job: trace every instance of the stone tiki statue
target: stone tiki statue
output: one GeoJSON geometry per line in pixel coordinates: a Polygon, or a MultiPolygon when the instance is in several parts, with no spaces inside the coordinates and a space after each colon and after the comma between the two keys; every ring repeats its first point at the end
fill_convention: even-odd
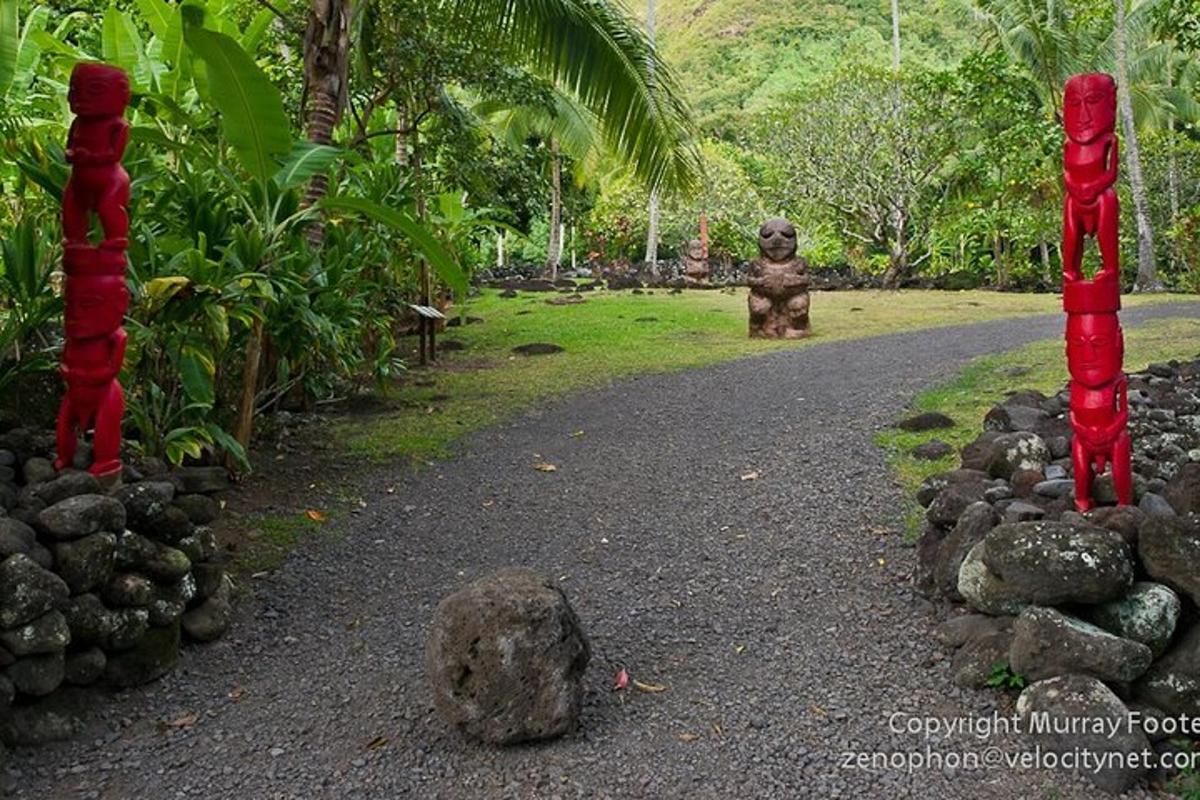
{"type": "Polygon", "coordinates": [[[57,419],[57,470],[72,465],[79,435],[93,428],[93,462],[88,470],[107,484],[118,480],[122,467],[119,457],[124,396],[117,378],[125,356],[126,336],[121,324],[130,299],[125,279],[128,224],[129,177],[120,164],[130,129],[123,115],[131,97],[128,79],[122,70],[98,63],[80,63],[72,72],[68,100],[76,117],[69,132],[66,156],[73,169],[63,194],[65,341],[60,370],[67,386],[57,419]],[[95,246],[89,238],[93,214],[99,221],[103,239],[95,246]]]}
{"type": "Polygon", "coordinates": [[[1070,376],[1070,420],[1074,432],[1072,456],[1075,475],[1075,505],[1081,512],[1093,508],[1092,489],[1094,478],[1110,466],[1117,499],[1123,506],[1132,503],[1131,441],[1127,428],[1128,417],[1127,384],[1123,368],[1123,334],[1118,317],[1120,306],[1120,272],[1118,242],[1118,200],[1114,187],[1118,166],[1118,143],[1114,130],[1116,115],[1116,85],[1109,74],[1086,74],[1072,77],[1065,86],[1063,122],[1067,137],[1063,153],[1065,194],[1062,254],[1064,269],[1063,299],[1067,316],[1066,351],[1070,376]],[[1082,251],[1088,236],[1095,236],[1100,249],[1101,267],[1090,281],[1082,272],[1082,251]]]}
{"type": "Polygon", "coordinates": [[[760,256],[750,266],[747,281],[749,288],[749,333],[752,338],[801,338],[810,335],[809,309],[810,305],[809,287],[811,283],[806,262],[797,255],[797,237],[795,227],[785,219],[776,218],[765,221],[759,231],[759,243],[760,256]]]}
{"type": "Polygon", "coordinates": [[[688,287],[706,286],[710,275],[710,269],[702,241],[698,239],[691,239],[686,243],[683,253],[683,277],[688,287]]]}

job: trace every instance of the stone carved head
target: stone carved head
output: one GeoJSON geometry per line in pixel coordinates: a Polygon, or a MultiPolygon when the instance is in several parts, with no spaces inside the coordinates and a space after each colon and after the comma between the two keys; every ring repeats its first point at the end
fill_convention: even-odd
{"type": "Polygon", "coordinates": [[[1067,134],[1072,141],[1081,144],[1087,144],[1104,134],[1113,132],[1116,118],[1116,84],[1110,75],[1103,73],[1088,73],[1074,76],[1067,81],[1064,91],[1064,104],[1063,123],[1067,134]]]}
{"type": "Polygon", "coordinates": [[[794,258],[797,248],[797,236],[795,228],[788,220],[781,218],[773,218],[764,222],[759,231],[759,248],[762,256],[774,262],[784,262],[794,258]]]}
{"type": "Polygon", "coordinates": [[[76,65],[71,74],[68,100],[72,111],[77,115],[87,117],[119,116],[123,113],[131,98],[129,79],[124,70],[104,64],[89,62],[83,62],[76,65]]]}
{"type": "Polygon", "coordinates": [[[704,256],[702,242],[698,239],[691,239],[686,242],[684,249],[684,257],[692,260],[703,260],[704,256]]]}

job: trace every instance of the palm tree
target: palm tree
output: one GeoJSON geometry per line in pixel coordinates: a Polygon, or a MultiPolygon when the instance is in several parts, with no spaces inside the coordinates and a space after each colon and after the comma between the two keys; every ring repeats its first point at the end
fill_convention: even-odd
{"type": "MultiPolygon", "coordinates": [[[[332,145],[334,131],[345,107],[348,88],[348,71],[350,51],[350,28],[353,0],[312,0],[304,35],[304,71],[307,102],[305,127],[308,140],[321,145],[332,145]]],[[[306,205],[312,205],[327,193],[328,176],[320,172],[310,180],[304,199],[306,205]]],[[[317,219],[308,228],[307,237],[311,245],[318,248],[324,240],[324,223],[317,219]]]]}
{"type": "MultiPolygon", "coordinates": [[[[605,0],[427,0],[439,13],[447,38],[460,37],[466,46],[491,48],[562,89],[598,120],[600,135],[608,149],[624,161],[651,190],[690,190],[697,182],[701,165],[691,136],[692,120],[673,77],[648,37],[618,3],[605,0]]],[[[312,0],[305,42],[306,86],[314,112],[309,115],[307,136],[314,141],[328,141],[345,105],[352,24],[352,0],[312,0]]],[[[320,198],[326,188],[321,182],[310,187],[310,202],[320,198]]],[[[375,100],[386,100],[386,91],[375,100]]]]}
{"type": "Polygon", "coordinates": [[[488,121],[500,140],[517,151],[533,137],[545,140],[550,156],[549,166],[551,190],[550,224],[545,273],[548,278],[556,279],[562,256],[562,177],[563,155],[570,157],[577,165],[576,183],[581,183],[583,175],[594,170],[602,150],[599,135],[600,122],[564,92],[552,88],[547,104],[512,106],[493,101],[486,101],[475,106],[475,113],[488,121]]]}
{"type": "MultiPolygon", "coordinates": [[[[652,188],[648,205],[648,216],[647,241],[645,261],[649,264],[652,275],[657,275],[658,271],[657,262],[658,231],[660,215],[658,188],[652,188]]],[[[647,12],[646,27],[648,39],[652,45],[656,43],[656,5],[655,0],[647,0],[647,12]]],[[[654,77],[653,64],[651,64],[651,77],[654,77]]]]}
{"type": "Polygon", "coordinates": [[[1160,291],[1164,288],[1157,275],[1154,253],[1153,231],[1150,220],[1149,207],[1137,136],[1130,84],[1130,74],[1127,47],[1126,0],[1115,0],[1115,57],[1117,76],[1118,102],[1125,137],[1124,150],[1138,230],[1138,271],[1134,286],[1136,291],[1160,291]]]}

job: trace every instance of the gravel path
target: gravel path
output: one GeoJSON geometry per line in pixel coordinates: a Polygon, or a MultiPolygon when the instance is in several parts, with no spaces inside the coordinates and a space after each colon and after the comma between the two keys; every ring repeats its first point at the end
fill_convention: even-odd
{"type": "MultiPolygon", "coordinates": [[[[19,798],[593,798],[1089,798],[1095,794],[1061,773],[957,769],[843,769],[841,753],[1019,750],[1006,739],[926,739],[890,729],[891,714],[964,717],[998,710],[996,694],[955,690],[929,636],[940,615],[908,586],[914,552],[901,537],[902,498],[871,439],[919,390],[974,356],[1060,335],[1061,317],[1043,317],[816,346],[684,373],[647,377],[565,401],[471,437],[464,455],[413,477],[380,474],[366,509],[343,522],[344,538],[295,553],[275,575],[256,583],[257,595],[224,642],[187,651],[182,669],[156,684],[99,702],[87,733],[70,743],[9,756],[5,784],[19,798]],[[495,750],[465,742],[434,715],[421,666],[425,628],[437,601],[471,577],[504,565],[528,565],[559,577],[594,643],[582,732],[551,744],[495,750]],[[612,675],[623,665],[636,678],[670,687],[661,694],[611,693],[612,675]],[[162,726],[193,712],[200,717],[190,728],[162,726]],[[531,469],[541,459],[559,466],[553,474],[531,469]]],[[[1125,312],[1125,322],[1200,313],[1200,307],[1177,305],[1125,312]]]]}

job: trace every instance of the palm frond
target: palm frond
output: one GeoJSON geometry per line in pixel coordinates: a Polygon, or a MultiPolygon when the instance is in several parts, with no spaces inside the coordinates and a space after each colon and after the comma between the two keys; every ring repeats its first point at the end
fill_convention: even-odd
{"type": "Polygon", "coordinates": [[[635,175],[651,187],[673,192],[694,189],[702,168],[692,136],[693,122],[674,77],[642,27],[616,3],[596,0],[442,0],[451,5],[454,27],[477,42],[483,40],[508,49],[532,70],[561,88],[599,121],[601,135],[608,147],[630,164],[635,175]]]}

